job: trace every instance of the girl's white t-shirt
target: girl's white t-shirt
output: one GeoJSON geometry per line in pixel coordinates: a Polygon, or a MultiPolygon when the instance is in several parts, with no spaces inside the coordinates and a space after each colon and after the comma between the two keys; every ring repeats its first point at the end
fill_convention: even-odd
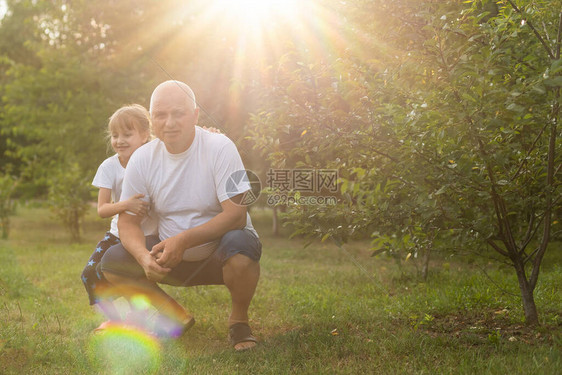
{"type": "MultiPolygon", "coordinates": [[[[93,180],[92,185],[98,188],[103,188],[110,189],[112,202],[119,202],[121,195],[123,179],[124,179],[125,169],[120,163],[117,153],[103,161],[99,167],[93,180]]],[[[145,235],[157,234],[157,224],[151,216],[149,211],[149,215],[143,220],[142,227],[145,235]]],[[[109,232],[119,238],[118,226],[117,228],[118,215],[115,215],[112,219],[109,232]]]]}
{"type": "MultiPolygon", "coordinates": [[[[125,168],[121,165],[117,153],[103,161],[101,165],[99,166],[96,174],[93,180],[92,185],[98,188],[105,188],[111,190],[111,198],[113,202],[117,202],[120,200],[122,184],[125,172],[125,168]]],[[[117,237],[119,237],[117,226],[118,215],[115,215],[112,219],[110,228],[110,232],[117,237]]]]}
{"type": "MultiPolygon", "coordinates": [[[[158,232],[161,240],[177,235],[187,229],[198,226],[210,220],[222,211],[221,202],[251,189],[249,182],[242,182],[233,187],[231,182],[233,174],[245,168],[234,143],[223,134],[211,133],[197,126],[193,143],[185,152],[178,154],[170,154],[161,140],[155,139],[136,150],[129,161],[123,183],[122,199],[127,199],[136,194],[141,193],[148,197],[158,222],[158,232]]],[[[256,235],[249,216],[248,214],[246,227],[256,235]]]]}

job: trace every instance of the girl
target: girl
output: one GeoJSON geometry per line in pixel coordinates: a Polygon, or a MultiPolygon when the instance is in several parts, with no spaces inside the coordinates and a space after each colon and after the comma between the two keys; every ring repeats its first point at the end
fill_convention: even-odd
{"type": "MultiPolygon", "coordinates": [[[[143,216],[147,214],[149,204],[144,200],[141,193],[125,201],[119,201],[125,169],[130,158],[134,151],[151,139],[151,125],[148,111],[142,105],[134,104],[120,108],[110,117],[107,131],[111,146],[116,154],[106,159],[99,167],[92,183],[95,187],[99,187],[97,211],[100,217],[105,218],[113,216],[110,229],[98,244],[82,273],[82,280],[89,296],[90,305],[96,305],[109,320],[118,321],[122,319],[111,302],[102,301],[101,297],[109,285],[101,273],[97,272],[97,265],[108,248],[120,242],[117,226],[118,214],[127,211],[143,216]]],[[[102,329],[106,321],[98,328],[102,329]]]]}

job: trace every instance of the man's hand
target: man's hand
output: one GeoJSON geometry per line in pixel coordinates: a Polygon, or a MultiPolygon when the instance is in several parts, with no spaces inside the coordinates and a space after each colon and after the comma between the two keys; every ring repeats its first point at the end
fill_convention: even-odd
{"type": "Polygon", "coordinates": [[[160,266],[168,268],[172,268],[178,265],[182,261],[183,257],[183,252],[185,251],[185,247],[182,242],[178,235],[171,237],[166,239],[155,245],[150,252],[150,254],[156,261],[160,266]]]}
{"type": "Polygon", "coordinates": [[[139,262],[143,269],[148,280],[152,281],[157,282],[161,281],[171,270],[171,268],[163,267],[159,265],[155,257],[154,257],[147,252],[140,260],[139,262]]]}

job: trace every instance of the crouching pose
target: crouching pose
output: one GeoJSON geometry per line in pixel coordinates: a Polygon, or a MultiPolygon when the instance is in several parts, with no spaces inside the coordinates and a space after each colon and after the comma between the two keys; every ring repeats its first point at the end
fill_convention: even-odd
{"type": "Polygon", "coordinates": [[[249,325],[248,310],[258,282],[260,270],[261,245],[246,208],[240,201],[250,187],[249,183],[232,183],[232,178],[245,169],[233,142],[224,135],[210,132],[196,126],[199,113],[192,90],[184,83],[177,81],[167,81],[156,87],[151,97],[150,114],[156,139],[139,148],[131,158],[126,170],[120,199],[125,200],[140,194],[147,198],[158,221],[158,236],[145,237],[141,225],[142,217],[132,212],[121,213],[118,223],[121,242],[106,251],[99,267],[105,277],[123,296],[141,294],[147,297],[160,313],[161,324],[155,328],[170,336],[179,336],[195,323],[193,316],[159,287],[158,283],[180,286],[205,285],[225,285],[231,294],[232,308],[228,321],[230,341],[236,350],[245,350],[257,345],[249,325]]]}

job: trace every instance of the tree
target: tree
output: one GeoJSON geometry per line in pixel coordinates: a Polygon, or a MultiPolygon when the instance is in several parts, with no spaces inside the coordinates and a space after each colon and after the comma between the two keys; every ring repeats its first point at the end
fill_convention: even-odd
{"type": "Polygon", "coordinates": [[[6,74],[2,76],[1,85],[2,95],[0,125],[2,161],[1,170],[15,172],[21,182],[18,196],[25,198],[48,198],[55,215],[69,232],[72,242],[80,241],[80,224],[91,199],[89,182],[101,160],[106,156],[105,132],[109,115],[121,105],[146,99],[148,81],[143,78],[144,71],[138,67],[147,61],[130,60],[130,46],[125,47],[118,33],[109,32],[109,26],[103,22],[109,8],[94,8],[87,2],[15,2],[9,2],[10,12],[0,25],[0,34],[15,37],[1,40],[0,52],[4,57],[0,66],[6,74]],[[126,68],[131,69],[131,74],[116,68],[128,61],[126,68]],[[31,26],[18,34],[23,25],[31,26]]]}
{"type": "Polygon", "coordinates": [[[557,142],[559,111],[561,18],[550,11],[553,3],[504,1],[444,1],[346,2],[337,14],[345,14],[362,48],[356,44],[320,62],[308,61],[304,55],[295,53],[279,64],[276,83],[265,90],[263,110],[254,116],[256,147],[270,151],[274,165],[315,168],[339,168],[341,199],[336,207],[292,207],[291,216],[298,227],[297,232],[342,241],[359,234],[371,233],[374,250],[399,253],[401,248],[411,253],[424,248],[427,252],[437,240],[452,249],[471,248],[489,257],[493,253],[514,268],[518,278],[527,324],[538,324],[538,316],[533,296],[538,280],[541,262],[549,244],[554,210],[560,206],[560,146],[557,142]],[[377,15],[368,20],[362,14],[377,15]]]}
{"type": "Polygon", "coordinates": [[[494,18],[480,9],[489,2],[474,2],[471,7],[460,11],[445,7],[433,9],[425,30],[428,34],[422,54],[415,54],[415,66],[406,63],[402,72],[418,73],[413,95],[409,95],[408,127],[402,135],[408,152],[417,168],[432,172],[429,186],[433,186],[432,194],[440,197],[434,200],[440,207],[447,229],[461,231],[457,238],[470,238],[488,246],[513,266],[518,278],[527,324],[538,324],[538,315],[533,295],[538,279],[541,262],[550,242],[553,208],[560,204],[560,183],[559,179],[560,149],[556,144],[558,133],[560,85],[560,42],[558,37],[562,31],[562,13],[553,15],[548,4],[534,4],[521,8],[513,1],[497,2],[498,14],[494,18]],[[535,23],[543,25],[541,33],[534,27],[535,23]]]}
{"type": "Polygon", "coordinates": [[[84,178],[77,163],[73,163],[62,168],[50,178],[49,187],[48,199],[51,209],[54,214],[61,222],[67,230],[70,236],[71,242],[80,242],[81,238],[81,224],[89,206],[89,202],[91,198],[91,188],[89,179],[84,178]]]}
{"type": "Polygon", "coordinates": [[[7,175],[0,175],[0,216],[1,238],[3,239],[7,239],[9,235],[10,229],[10,217],[15,213],[16,207],[16,201],[14,198],[13,194],[18,184],[18,181],[10,175],[6,174],[7,175]]]}
{"type": "Polygon", "coordinates": [[[3,157],[16,167],[15,172],[22,176],[22,188],[31,196],[40,196],[46,194],[48,176],[52,170],[69,160],[79,162],[83,174],[90,174],[97,166],[98,155],[103,156],[106,148],[103,136],[106,120],[112,110],[111,95],[101,91],[110,84],[108,74],[100,63],[99,54],[94,47],[83,45],[68,29],[68,24],[72,22],[64,15],[61,7],[55,7],[45,2],[12,2],[9,17],[3,20],[0,30],[3,34],[12,32],[11,25],[13,19],[20,20],[22,24],[34,25],[21,34],[27,38],[21,42],[23,46],[14,45],[26,53],[12,53],[9,45],[2,48],[6,58],[6,72],[2,87],[2,115],[0,119],[0,132],[6,144],[3,157]]]}

